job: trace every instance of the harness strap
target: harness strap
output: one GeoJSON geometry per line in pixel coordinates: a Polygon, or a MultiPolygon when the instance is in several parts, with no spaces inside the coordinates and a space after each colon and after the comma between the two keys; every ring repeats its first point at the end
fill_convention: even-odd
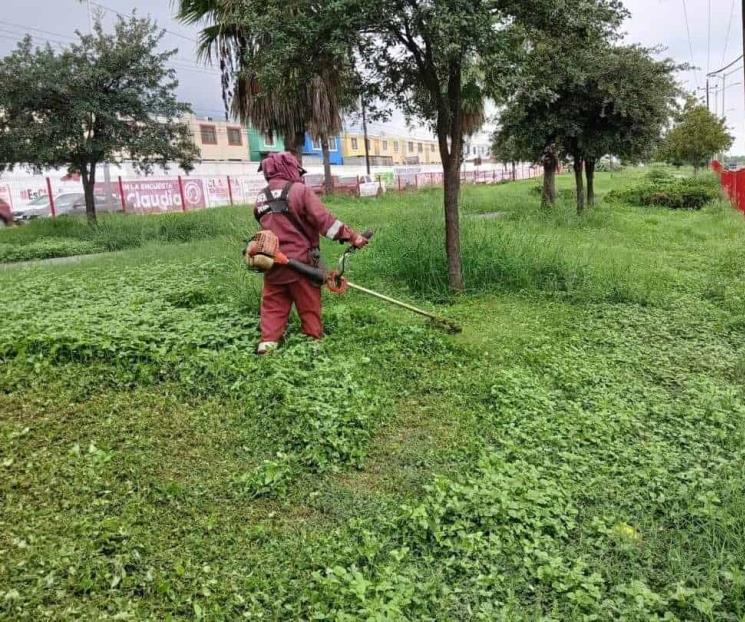
{"type": "Polygon", "coordinates": [[[275,198],[269,186],[266,187],[263,192],[267,201],[266,205],[255,209],[254,213],[256,220],[260,223],[262,218],[269,213],[280,214],[284,216],[293,226],[301,237],[305,240],[312,251],[317,248],[308,237],[296,216],[290,208],[288,199],[289,193],[292,187],[296,182],[288,181],[284,186],[279,197],[275,198]]]}

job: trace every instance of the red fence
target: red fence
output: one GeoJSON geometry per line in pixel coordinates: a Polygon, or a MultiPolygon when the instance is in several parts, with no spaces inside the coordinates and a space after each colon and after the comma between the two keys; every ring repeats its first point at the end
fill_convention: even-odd
{"type": "Polygon", "coordinates": [[[725,170],[719,161],[712,161],[711,168],[719,178],[722,187],[731,202],[736,208],[745,213],[745,168],[734,170],[725,170]]]}
{"type": "MultiPolygon", "coordinates": [[[[115,177],[111,179],[110,194],[106,192],[107,184],[97,182],[95,192],[97,210],[132,213],[152,213],[184,211],[227,205],[251,204],[266,183],[260,174],[246,175],[213,175],[127,178],[115,177]]],[[[85,212],[82,185],[79,178],[69,176],[51,177],[30,176],[0,180],[0,202],[10,208],[16,218],[22,220],[39,217],[80,214],[85,212]]],[[[360,196],[372,196],[387,191],[406,191],[412,189],[441,186],[444,175],[440,172],[388,172],[366,176],[350,175],[334,176],[335,191],[360,196]]],[[[490,170],[462,171],[461,182],[468,184],[492,184],[539,177],[538,167],[523,165],[515,168],[508,167],[490,170]]],[[[323,192],[322,175],[308,175],[306,182],[318,192],[323,192]]]]}

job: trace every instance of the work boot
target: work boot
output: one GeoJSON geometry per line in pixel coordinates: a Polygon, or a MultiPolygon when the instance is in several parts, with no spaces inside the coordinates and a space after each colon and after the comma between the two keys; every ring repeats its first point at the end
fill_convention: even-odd
{"type": "Polygon", "coordinates": [[[257,347],[256,354],[263,355],[268,353],[274,350],[279,346],[278,342],[260,342],[257,347]]]}

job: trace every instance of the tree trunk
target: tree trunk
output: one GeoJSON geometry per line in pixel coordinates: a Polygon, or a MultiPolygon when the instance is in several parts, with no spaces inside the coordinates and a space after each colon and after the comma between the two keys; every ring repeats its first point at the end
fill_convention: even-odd
{"type": "Polygon", "coordinates": [[[556,194],[556,170],[555,165],[544,161],[543,166],[543,183],[541,201],[541,207],[548,209],[552,208],[555,204],[556,194]]]}
{"type": "Polygon", "coordinates": [[[586,187],[587,205],[590,208],[595,205],[594,180],[595,165],[596,163],[594,159],[587,159],[585,162],[585,172],[587,188],[586,187]]]}
{"type": "Polygon", "coordinates": [[[583,178],[583,161],[581,157],[575,155],[573,165],[575,178],[577,214],[581,216],[584,212],[585,206],[585,198],[583,178]]]}
{"type": "Polygon", "coordinates": [[[461,292],[465,289],[462,275],[460,243],[459,220],[460,160],[456,155],[452,155],[444,168],[444,197],[446,250],[448,262],[448,280],[451,291],[461,292]]]}
{"type": "Polygon", "coordinates": [[[331,170],[330,157],[329,142],[327,134],[323,134],[321,137],[321,142],[324,173],[324,190],[325,194],[329,194],[333,193],[333,180],[331,170]]]}
{"type": "Polygon", "coordinates": [[[285,150],[293,154],[297,158],[298,163],[302,165],[303,148],[305,140],[304,132],[297,131],[299,132],[286,132],[283,136],[285,150]]]}
{"type": "Polygon", "coordinates": [[[511,178],[513,182],[516,181],[516,163],[513,161],[511,164],[511,178]]]}
{"type": "Polygon", "coordinates": [[[92,162],[88,171],[88,165],[81,166],[81,177],[83,186],[86,209],[86,215],[89,225],[97,225],[97,218],[95,208],[95,192],[96,164],[92,162]]]}
{"type": "Polygon", "coordinates": [[[558,159],[556,153],[555,145],[551,144],[546,146],[542,158],[543,169],[544,173],[543,178],[543,185],[541,201],[542,208],[549,208],[555,206],[556,194],[556,173],[558,165],[558,159]]]}

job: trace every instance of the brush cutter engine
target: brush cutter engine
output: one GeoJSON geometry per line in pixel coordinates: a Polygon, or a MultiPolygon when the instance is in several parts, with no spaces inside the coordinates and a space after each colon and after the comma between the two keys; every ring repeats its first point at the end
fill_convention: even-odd
{"type": "Polygon", "coordinates": [[[260,230],[251,239],[244,251],[244,258],[249,268],[259,272],[267,272],[274,266],[276,257],[279,252],[279,241],[276,235],[270,230],[260,230]]]}
{"type": "Polygon", "coordinates": [[[269,230],[259,230],[248,243],[244,250],[244,260],[250,269],[260,272],[266,272],[276,265],[286,266],[298,273],[310,278],[316,285],[321,286],[326,280],[326,274],[324,270],[287,257],[279,249],[279,241],[275,233],[269,230]]]}

